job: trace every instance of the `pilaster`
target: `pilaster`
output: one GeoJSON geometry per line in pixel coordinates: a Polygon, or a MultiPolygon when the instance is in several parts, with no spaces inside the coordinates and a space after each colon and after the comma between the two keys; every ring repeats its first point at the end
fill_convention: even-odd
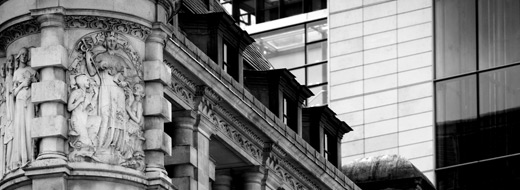
{"type": "Polygon", "coordinates": [[[144,113],[145,119],[145,130],[144,135],[146,139],[144,148],[145,154],[146,169],[145,170],[147,177],[156,181],[169,180],[166,176],[166,171],[164,165],[165,154],[170,156],[171,152],[171,138],[164,133],[164,123],[170,121],[171,115],[171,105],[164,97],[164,88],[167,83],[169,74],[169,68],[163,62],[164,59],[163,54],[165,42],[168,33],[161,27],[161,23],[154,23],[151,33],[146,40],[145,45],[146,50],[144,63],[145,73],[144,71],[145,87],[144,113]],[[152,71],[150,68],[156,68],[152,71]]]}

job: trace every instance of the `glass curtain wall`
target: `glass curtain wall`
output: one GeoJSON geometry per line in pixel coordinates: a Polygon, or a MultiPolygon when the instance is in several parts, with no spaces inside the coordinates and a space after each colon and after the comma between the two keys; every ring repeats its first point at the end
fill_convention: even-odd
{"type": "Polygon", "coordinates": [[[258,47],[263,54],[275,68],[288,68],[300,84],[307,85],[315,95],[307,100],[307,106],[327,104],[327,40],[328,28],[326,19],[311,22],[289,27],[254,35],[255,40],[258,47]]]}
{"type": "Polygon", "coordinates": [[[327,0],[220,0],[220,2],[233,17],[243,25],[247,26],[262,23],[296,15],[310,12],[327,8],[327,0]]]}
{"type": "Polygon", "coordinates": [[[520,6],[520,0],[436,0],[435,3],[436,31],[436,153],[437,167],[436,171],[437,185],[438,190],[451,189],[505,189],[520,184],[520,125],[520,52],[520,6]]]}

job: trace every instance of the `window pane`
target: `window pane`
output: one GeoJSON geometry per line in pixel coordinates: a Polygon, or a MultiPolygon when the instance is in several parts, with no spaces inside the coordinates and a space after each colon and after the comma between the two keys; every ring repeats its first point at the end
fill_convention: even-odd
{"type": "Polygon", "coordinates": [[[307,67],[307,76],[308,78],[307,85],[312,85],[319,84],[327,81],[327,70],[325,62],[324,64],[315,65],[313,66],[307,67]]]}
{"type": "Polygon", "coordinates": [[[437,167],[440,167],[477,160],[480,151],[479,142],[477,118],[477,102],[476,95],[477,91],[476,87],[477,83],[475,74],[471,76],[463,77],[436,83],[436,94],[437,98],[436,105],[436,128],[437,132],[436,136],[437,140],[437,167]]]}
{"type": "Polygon", "coordinates": [[[520,158],[514,157],[515,158],[510,158],[478,163],[468,165],[439,171],[437,173],[438,184],[437,189],[442,190],[456,190],[495,189],[511,189],[510,187],[520,184],[520,158]],[[488,175],[482,175],[484,174],[490,174],[488,175]]]}
{"type": "Polygon", "coordinates": [[[325,41],[323,42],[315,43],[307,45],[307,64],[309,64],[323,61],[327,60],[327,42],[325,41]]]}
{"type": "Polygon", "coordinates": [[[289,71],[294,75],[295,75],[296,79],[301,85],[305,85],[306,84],[305,69],[303,68],[299,69],[289,71]]]}
{"type": "Polygon", "coordinates": [[[318,41],[316,40],[326,39],[328,34],[328,31],[327,20],[321,20],[310,23],[308,23],[307,26],[306,31],[307,29],[307,42],[318,41]]]}
{"type": "Polygon", "coordinates": [[[459,0],[455,1],[449,0],[435,0],[436,20],[435,24],[436,32],[436,77],[441,78],[451,76],[476,70],[476,17],[475,10],[476,5],[474,0],[459,0]]]}
{"type": "Polygon", "coordinates": [[[306,12],[310,12],[327,8],[327,0],[309,0],[311,1],[306,1],[305,4],[306,8],[306,12]]]}
{"type": "Polygon", "coordinates": [[[287,17],[295,15],[302,14],[303,12],[303,0],[283,0],[283,5],[284,5],[281,11],[282,11],[283,17],[287,17]]]}
{"type": "Polygon", "coordinates": [[[261,0],[261,2],[257,4],[261,7],[257,7],[258,14],[257,17],[257,23],[260,23],[278,19],[280,18],[279,11],[280,5],[279,0],[261,0]]]}
{"type": "Polygon", "coordinates": [[[520,48],[520,24],[520,1],[516,0],[479,0],[479,33],[479,69],[485,69],[508,64],[515,63],[520,61],[520,54],[518,51],[520,48]]]}
{"type": "Polygon", "coordinates": [[[313,87],[309,89],[313,92],[314,96],[310,97],[308,100],[307,106],[315,106],[322,105],[327,103],[327,86],[325,85],[321,85],[323,86],[313,87]]]}
{"type": "Polygon", "coordinates": [[[298,26],[282,29],[276,31],[264,33],[254,36],[255,40],[256,40],[260,50],[275,68],[292,68],[304,65],[305,54],[304,51],[304,29],[302,24],[298,26]]]}
{"type": "Polygon", "coordinates": [[[483,73],[479,76],[480,84],[479,88],[480,102],[480,118],[479,118],[482,137],[482,145],[481,150],[483,158],[487,158],[520,152],[520,138],[517,137],[520,135],[520,81],[520,65],[499,70],[483,73]]]}

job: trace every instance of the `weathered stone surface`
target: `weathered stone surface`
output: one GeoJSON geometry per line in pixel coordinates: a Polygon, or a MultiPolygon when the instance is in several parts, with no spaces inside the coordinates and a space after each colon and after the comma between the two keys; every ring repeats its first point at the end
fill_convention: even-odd
{"type": "Polygon", "coordinates": [[[150,95],[152,96],[147,96],[145,97],[144,106],[144,115],[147,116],[158,116],[163,118],[167,121],[164,122],[171,122],[171,103],[161,95],[150,95]]]}
{"type": "Polygon", "coordinates": [[[53,102],[66,103],[67,101],[67,86],[65,82],[58,80],[50,80],[48,81],[43,81],[35,83],[32,84],[32,102],[36,104],[44,102],[53,102]]]}
{"type": "Polygon", "coordinates": [[[31,58],[33,61],[31,62],[31,66],[36,69],[42,68],[45,67],[60,67],[65,68],[68,66],[67,57],[67,52],[66,48],[60,45],[55,45],[51,46],[34,48],[31,49],[31,58]]]}
{"type": "Polygon", "coordinates": [[[68,129],[67,120],[66,118],[60,115],[57,115],[53,116],[49,116],[43,117],[33,118],[32,123],[32,128],[31,134],[32,138],[55,137],[67,138],[68,129]]]}
{"type": "Polygon", "coordinates": [[[156,60],[154,61],[144,61],[143,66],[144,64],[144,81],[147,82],[160,82],[165,85],[170,85],[171,81],[171,70],[167,65],[160,61],[156,60]]]}
{"type": "Polygon", "coordinates": [[[171,144],[171,137],[170,137],[161,130],[159,129],[149,129],[144,132],[144,136],[146,140],[144,150],[159,150],[163,152],[167,155],[171,155],[172,151],[171,144]]]}
{"type": "Polygon", "coordinates": [[[197,151],[194,147],[190,146],[176,146],[172,148],[172,155],[174,155],[175,156],[166,157],[165,160],[165,165],[187,164],[191,164],[195,166],[197,162],[197,151]]]}

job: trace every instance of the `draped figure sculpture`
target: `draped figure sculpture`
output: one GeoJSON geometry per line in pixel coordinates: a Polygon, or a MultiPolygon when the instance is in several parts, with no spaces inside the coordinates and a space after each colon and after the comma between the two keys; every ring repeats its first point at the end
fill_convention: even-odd
{"type": "Polygon", "coordinates": [[[35,108],[31,100],[31,85],[33,82],[37,82],[36,71],[30,67],[30,57],[28,48],[22,48],[18,53],[16,57],[16,69],[13,74],[12,85],[12,93],[15,98],[14,105],[14,112],[13,114],[14,118],[12,127],[14,131],[11,154],[11,157],[8,163],[8,168],[11,170],[22,167],[34,160],[34,150],[33,141],[31,137],[31,127],[30,125],[32,120],[35,116],[35,108]]]}
{"type": "Polygon", "coordinates": [[[144,170],[144,155],[141,144],[145,141],[142,136],[143,114],[141,101],[144,87],[139,83],[143,83],[142,76],[142,64],[137,52],[129,45],[128,41],[123,35],[113,32],[100,31],[89,34],[79,40],[72,54],[73,60],[68,69],[70,77],[71,91],[69,98],[69,109],[72,113],[70,125],[72,132],[68,134],[74,137],[69,140],[72,150],[68,158],[73,161],[91,161],[119,165],[140,170],[144,170]],[[97,117],[99,122],[93,120],[97,117]],[[87,123],[86,126],[80,123],[87,123]]]}
{"type": "Polygon", "coordinates": [[[3,161],[2,164],[3,170],[3,174],[7,173],[12,169],[11,162],[11,157],[13,149],[13,140],[14,132],[13,128],[14,108],[14,97],[12,93],[12,81],[13,73],[15,65],[14,64],[15,60],[14,55],[8,55],[6,63],[3,68],[5,69],[5,75],[3,76],[4,88],[3,94],[1,94],[5,101],[3,105],[3,108],[5,112],[1,120],[2,121],[1,125],[2,129],[3,139],[1,142],[3,147],[3,151],[2,157],[3,161]]]}

